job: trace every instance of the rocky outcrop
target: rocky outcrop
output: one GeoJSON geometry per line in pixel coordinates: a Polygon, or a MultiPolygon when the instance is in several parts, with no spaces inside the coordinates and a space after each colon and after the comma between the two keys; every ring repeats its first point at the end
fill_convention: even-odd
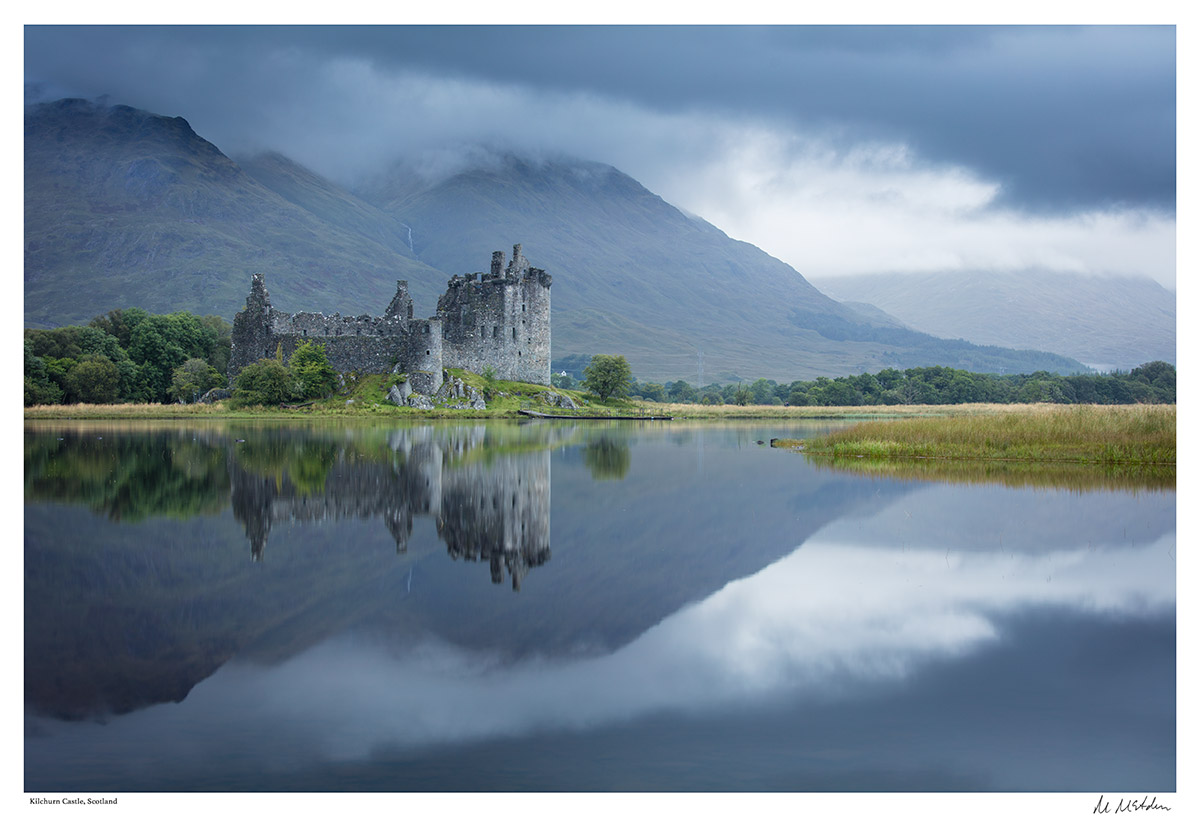
{"type": "Polygon", "coordinates": [[[410,378],[406,377],[400,382],[390,387],[386,400],[396,405],[426,410],[439,406],[451,409],[469,409],[482,410],[486,409],[486,402],[479,391],[447,373],[443,373],[443,379],[439,388],[431,395],[415,391],[410,378]]]}
{"type": "Polygon", "coordinates": [[[444,403],[446,408],[457,409],[469,409],[482,410],[486,409],[486,403],[480,392],[473,387],[466,385],[461,379],[454,377],[449,377],[433,397],[434,403],[444,403]]]}
{"type": "Polygon", "coordinates": [[[545,391],[538,394],[538,399],[550,406],[572,410],[578,410],[579,406],[568,395],[553,391],[545,391]]]}

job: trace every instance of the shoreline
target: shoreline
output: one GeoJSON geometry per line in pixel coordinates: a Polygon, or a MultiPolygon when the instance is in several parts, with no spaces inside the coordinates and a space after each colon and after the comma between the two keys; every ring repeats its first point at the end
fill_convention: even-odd
{"type": "MultiPolygon", "coordinates": [[[[1103,404],[1005,403],[921,404],[890,406],[748,406],[626,401],[613,406],[582,405],[575,417],[628,419],[632,417],[683,420],[853,420],[893,423],[903,420],[935,421],[990,418],[999,415],[1031,415],[1048,412],[1153,409],[1174,411],[1176,404],[1103,404]]],[[[287,420],[380,419],[417,422],[436,420],[517,420],[532,419],[520,409],[440,409],[424,410],[368,403],[335,408],[328,402],[317,408],[296,409],[277,407],[230,408],[223,401],[211,404],[83,404],[64,404],[24,407],[24,420],[154,420],[199,419],[232,420],[281,419],[287,420]]],[[[563,410],[564,417],[572,417],[569,410],[563,410]]]]}

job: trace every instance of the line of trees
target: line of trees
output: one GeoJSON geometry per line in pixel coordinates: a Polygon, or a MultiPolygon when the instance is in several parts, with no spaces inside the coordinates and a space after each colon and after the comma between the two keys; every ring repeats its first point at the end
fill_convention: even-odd
{"type": "MultiPolygon", "coordinates": [[[[1029,374],[993,375],[938,366],[906,369],[885,369],[877,373],[832,379],[821,376],[815,380],[784,383],[762,378],[749,383],[710,384],[699,388],[681,380],[665,383],[629,381],[626,392],[632,398],[656,402],[697,403],[712,405],[846,406],[875,405],[1042,402],[1116,404],[1176,402],[1176,368],[1170,363],[1155,360],[1127,372],[1116,371],[1104,374],[1080,374],[1065,376],[1042,371],[1029,374]]],[[[554,384],[569,388],[576,382],[570,375],[555,374],[554,384]]]]}
{"type": "MultiPolygon", "coordinates": [[[[26,329],[24,339],[24,397],[26,406],[61,403],[192,403],[211,390],[227,388],[226,376],[231,350],[231,326],[219,317],[180,312],[158,315],[134,307],[97,316],[87,326],[68,326],[51,329],[26,329]]],[[[269,405],[328,396],[336,387],[337,375],[329,363],[323,346],[308,341],[299,345],[286,363],[278,353],[275,359],[262,359],[242,370],[233,383],[234,405],[269,405]]]]}
{"type": "Polygon", "coordinates": [[[153,315],[137,307],[101,314],[85,326],[69,326],[52,329],[26,329],[24,333],[24,404],[146,402],[191,402],[212,388],[223,387],[231,349],[231,326],[218,316],[200,317],[185,311],[153,315]]]}

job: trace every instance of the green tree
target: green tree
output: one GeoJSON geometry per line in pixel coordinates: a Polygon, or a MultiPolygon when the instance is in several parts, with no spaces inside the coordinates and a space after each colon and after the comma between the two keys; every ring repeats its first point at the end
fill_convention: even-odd
{"type": "Polygon", "coordinates": [[[149,402],[154,399],[153,392],[146,381],[139,366],[127,357],[116,364],[120,377],[120,400],[127,402],[149,402]]]}
{"type": "Polygon", "coordinates": [[[59,386],[48,381],[38,382],[25,375],[24,380],[24,406],[47,405],[61,403],[63,392],[59,386]]]}
{"type": "Polygon", "coordinates": [[[698,397],[698,393],[696,389],[683,380],[678,380],[668,386],[669,399],[673,402],[681,403],[684,402],[695,402],[698,397]]]}
{"type": "Polygon", "coordinates": [[[211,389],[224,386],[223,376],[205,361],[199,358],[190,358],[175,370],[172,376],[172,384],[169,390],[170,397],[182,403],[195,402],[199,397],[211,389]]]}
{"type": "Polygon", "coordinates": [[[51,379],[44,359],[34,353],[31,342],[27,338],[24,343],[24,406],[52,404],[61,402],[63,395],[63,389],[51,379]]]}
{"type": "Polygon", "coordinates": [[[221,376],[227,373],[228,363],[231,353],[231,342],[232,326],[220,317],[213,315],[209,315],[202,318],[201,323],[204,330],[204,340],[207,353],[204,358],[221,376]]]}
{"type": "Polygon", "coordinates": [[[235,406],[272,406],[295,399],[297,392],[297,385],[290,369],[277,359],[262,358],[244,368],[235,379],[235,390],[232,398],[235,406]]]}
{"type": "Polygon", "coordinates": [[[324,344],[315,344],[310,340],[299,344],[289,359],[289,365],[294,377],[300,388],[300,396],[305,399],[323,398],[332,394],[336,386],[337,374],[328,361],[324,344]]]}
{"type": "Polygon", "coordinates": [[[666,397],[667,392],[662,384],[649,382],[641,384],[639,391],[644,400],[655,402],[663,402],[666,397]]]}
{"type": "Polygon", "coordinates": [[[583,386],[597,395],[603,403],[611,397],[621,397],[625,395],[632,381],[632,371],[625,357],[621,355],[605,355],[599,354],[593,356],[591,361],[584,370],[583,386]]]}
{"type": "Polygon", "coordinates": [[[111,403],[117,401],[120,388],[120,374],[115,364],[108,357],[101,355],[87,355],[72,367],[66,377],[67,390],[74,401],[88,403],[111,403]]]}
{"type": "Polygon", "coordinates": [[[145,310],[136,307],[127,309],[114,309],[105,315],[97,316],[88,324],[92,327],[97,328],[115,337],[119,342],[122,348],[128,350],[131,346],[133,329],[142,321],[150,316],[145,310]]]}
{"type": "Polygon", "coordinates": [[[752,395],[754,404],[759,405],[769,405],[776,396],[776,382],[765,378],[759,378],[749,387],[752,395]]]}
{"type": "Polygon", "coordinates": [[[734,401],[736,405],[741,406],[749,405],[753,401],[754,395],[750,388],[738,386],[734,394],[734,401]]]}

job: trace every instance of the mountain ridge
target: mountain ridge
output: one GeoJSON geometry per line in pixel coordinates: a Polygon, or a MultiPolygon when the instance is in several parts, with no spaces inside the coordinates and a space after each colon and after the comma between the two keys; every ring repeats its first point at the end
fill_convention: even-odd
{"type": "Polygon", "coordinates": [[[748,243],[734,240],[712,224],[684,213],[609,164],[560,158],[531,161],[509,154],[492,163],[462,170],[419,188],[405,177],[396,196],[390,198],[382,175],[364,196],[414,230],[414,250],[421,259],[445,271],[458,272],[486,255],[486,239],[518,237],[543,268],[555,274],[554,317],[555,354],[608,352],[618,343],[640,377],[652,379],[691,377],[728,380],[770,376],[783,381],[938,362],[939,356],[970,370],[1083,370],[1083,365],[1051,355],[1010,354],[1000,357],[962,343],[937,344],[934,338],[912,332],[905,342],[895,341],[896,326],[877,313],[865,315],[826,296],[789,265],[748,243]],[[830,336],[807,322],[812,319],[863,335],[862,341],[830,336]]]}
{"type": "Polygon", "coordinates": [[[73,98],[25,109],[25,324],[41,327],[83,322],[114,308],[136,306],[155,313],[183,310],[232,318],[248,293],[250,273],[266,272],[276,299],[284,306],[318,303],[328,311],[381,311],[394,293],[396,278],[431,287],[444,282],[445,275],[364,235],[327,222],[260,183],[208,141],[195,134],[183,118],[169,118],[122,106],[105,107],[73,98]]]}
{"type": "Polygon", "coordinates": [[[420,315],[431,315],[450,274],[484,270],[494,249],[520,242],[533,263],[554,275],[553,355],[624,353],[642,380],[728,381],[766,377],[784,381],[937,364],[997,373],[1085,370],[1080,363],[1048,353],[979,347],[903,329],[878,312],[864,313],[829,298],[782,261],[677,208],[609,164],[558,158],[534,161],[509,154],[432,182],[409,178],[397,187],[381,172],[371,189],[356,194],[275,152],[235,161],[192,131],[186,120],[74,99],[26,108],[25,172],[25,325],[46,326],[85,322],[113,308],[137,306],[158,313],[180,309],[232,319],[248,292],[250,272],[265,272],[273,303],[282,310],[379,314],[394,293],[396,279],[407,279],[420,315]]]}
{"type": "Polygon", "coordinates": [[[940,337],[969,337],[974,342],[1013,348],[1043,347],[1068,356],[1101,370],[1128,369],[1156,360],[1176,363],[1176,295],[1146,277],[1084,275],[1070,272],[1027,269],[1016,271],[920,272],[844,277],[819,281],[823,290],[845,301],[866,301],[916,329],[940,337]]]}

